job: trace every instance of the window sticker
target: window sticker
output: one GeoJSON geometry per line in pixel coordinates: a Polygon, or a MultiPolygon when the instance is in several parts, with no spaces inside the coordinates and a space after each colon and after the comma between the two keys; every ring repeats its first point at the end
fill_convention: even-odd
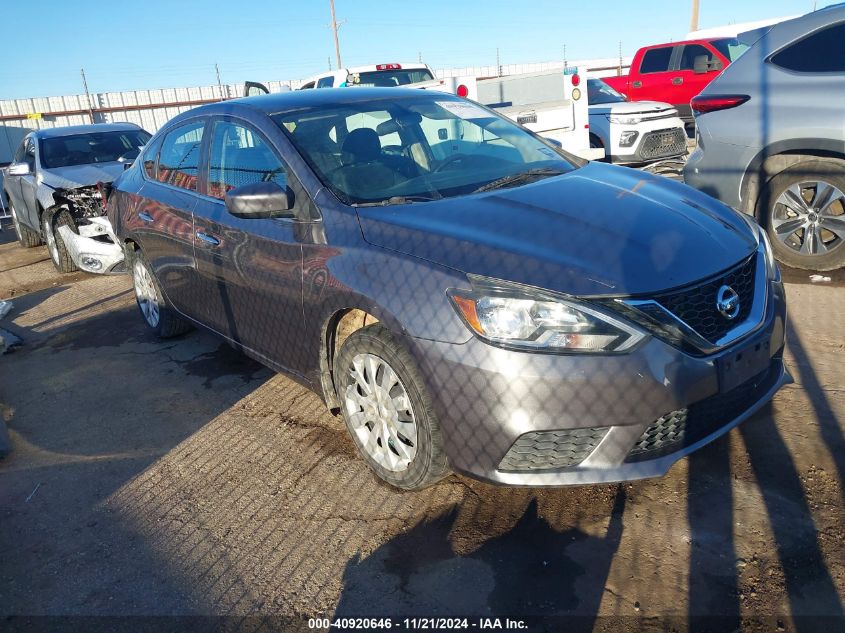
{"type": "Polygon", "coordinates": [[[451,113],[460,118],[465,119],[493,118],[493,115],[475,104],[469,102],[451,101],[438,101],[436,104],[451,113]]]}

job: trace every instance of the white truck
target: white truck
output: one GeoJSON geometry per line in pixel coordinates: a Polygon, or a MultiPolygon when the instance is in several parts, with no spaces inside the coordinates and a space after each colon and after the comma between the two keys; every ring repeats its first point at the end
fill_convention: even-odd
{"type": "Polygon", "coordinates": [[[388,63],[332,70],[306,79],[299,89],[350,87],[387,87],[396,86],[443,91],[478,102],[492,108],[534,132],[556,143],[569,152],[588,159],[604,158],[604,150],[592,147],[590,143],[588,105],[586,95],[581,86],[581,76],[575,67],[499,77],[477,78],[473,76],[453,77],[438,79],[427,65],[420,63],[388,63]]]}

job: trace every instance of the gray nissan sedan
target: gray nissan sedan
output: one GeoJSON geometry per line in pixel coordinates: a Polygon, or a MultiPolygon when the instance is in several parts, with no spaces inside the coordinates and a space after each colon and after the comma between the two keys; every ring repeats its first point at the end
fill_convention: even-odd
{"type": "Polygon", "coordinates": [[[782,361],[786,307],[780,275],[764,233],[753,221],[685,185],[626,168],[580,161],[489,109],[451,95],[417,90],[361,88],[294,92],[205,105],[176,117],[155,135],[136,162],[115,183],[108,201],[109,215],[127,256],[142,318],[161,337],[177,336],[196,324],[210,329],[249,355],[316,391],[331,410],[342,414],[359,453],[381,479],[404,489],[419,489],[455,471],[500,484],[539,486],[608,482],[663,475],[674,462],[727,432],[762,407],[789,378],[782,361]]]}

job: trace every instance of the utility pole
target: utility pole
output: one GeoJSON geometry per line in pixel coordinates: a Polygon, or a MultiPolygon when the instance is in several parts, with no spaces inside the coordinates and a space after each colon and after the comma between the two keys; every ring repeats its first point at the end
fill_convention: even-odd
{"type": "Polygon", "coordinates": [[[692,0],[690,31],[691,32],[697,31],[699,27],[699,0],[692,0]]]}
{"type": "Polygon", "coordinates": [[[336,19],[334,0],[329,0],[330,4],[332,21],[332,25],[337,61],[337,66],[339,70],[342,66],[339,44],[338,31],[339,26],[336,19]]]}
{"type": "Polygon", "coordinates": [[[86,75],[85,74],[84,69],[81,69],[81,75],[84,89],[86,97],[88,104],[89,115],[91,123],[94,124],[95,122],[93,107],[87,83],[86,75]]]}
{"type": "Polygon", "coordinates": [[[622,67],[623,63],[622,54],[622,43],[623,42],[619,41],[618,50],[619,57],[618,76],[622,76],[622,67]]]}
{"type": "Polygon", "coordinates": [[[221,100],[224,100],[228,95],[224,96],[222,84],[220,74],[219,67],[217,63],[215,63],[215,68],[218,87],[221,100]]]}
{"type": "Polygon", "coordinates": [[[563,44],[563,59],[564,69],[567,69],[568,66],[566,48],[566,44],[563,44]]]}
{"type": "Polygon", "coordinates": [[[331,58],[330,56],[326,59],[328,59],[328,70],[331,71],[332,69],[332,65],[331,58]]]}
{"type": "Polygon", "coordinates": [[[496,53],[496,60],[497,72],[497,76],[500,77],[502,76],[502,68],[500,62],[500,52],[498,47],[497,46],[496,53]]]}

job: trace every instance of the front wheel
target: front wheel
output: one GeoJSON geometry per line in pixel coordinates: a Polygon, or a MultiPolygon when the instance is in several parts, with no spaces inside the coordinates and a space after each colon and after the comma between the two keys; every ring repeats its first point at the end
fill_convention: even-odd
{"type": "Polygon", "coordinates": [[[54,211],[45,211],[42,215],[42,229],[51,259],[57,271],[63,273],[73,272],[79,269],[73,260],[61,235],[58,231],[59,227],[66,226],[74,233],[78,233],[75,221],[68,211],[60,208],[54,211]]]}
{"type": "Polygon", "coordinates": [[[776,258],[787,265],[798,268],[823,271],[832,270],[845,265],[845,163],[822,160],[812,160],[800,163],[784,171],[769,182],[763,198],[761,213],[776,258]]]}
{"type": "Polygon", "coordinates": [[[141,252],[136,250],[132,267],[132,275],[137,304],[146,325],[160,338],[170,338],[191,330],[191,325],[176,314],[174,310],[168,306],[157,280],[141,252]]]}
{"type": "Polygon", "coordinates": [[[374,472],[387,483],[406,490],[416,490],[429,486],[449,474],[440,427],[423,381],[411,356],[386,328],[377,323],[354,332],[343,344],[335,365],[335,380],[345,422],[358,451],[374,472]]]}

